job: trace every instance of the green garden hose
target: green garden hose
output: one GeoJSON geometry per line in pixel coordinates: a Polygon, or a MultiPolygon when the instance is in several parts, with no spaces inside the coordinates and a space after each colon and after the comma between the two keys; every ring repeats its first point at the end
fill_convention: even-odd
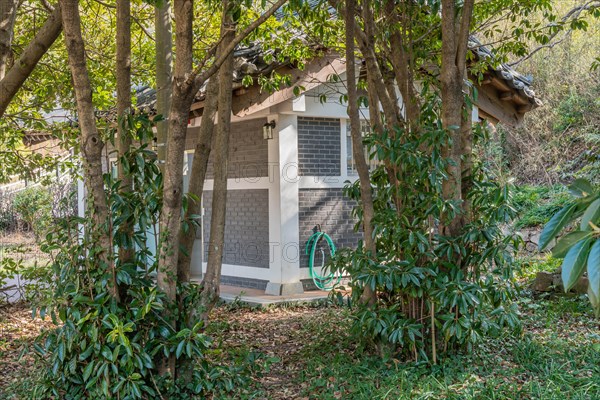
{"type": "MultiPolygon", "coordinates": [[[[309,267],[311,278],[318,289],[329,291],[341,280],[341,275],[336,276],[333,272],[326,275],[321,275],[315,271],[314,264],[314,259],[318,244],[323,239],[325,240],[330,250],[330,254],[333,258],[335,254],[335,246],[330,236],[319,230],[310,237],[307,243],[305,252],[309,257],[309,267]]],[[[321,247],[322,260],[321,269],[325,266],[325,251],[321,247]]]]}

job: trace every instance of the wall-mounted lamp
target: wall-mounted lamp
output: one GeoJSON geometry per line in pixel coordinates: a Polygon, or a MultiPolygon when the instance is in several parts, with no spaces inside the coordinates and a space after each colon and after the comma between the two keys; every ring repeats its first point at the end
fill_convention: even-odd
{"type": "Polygon", "coordinates": [[[271,120],[273,121],[268,122],[263,125],[263,137],[266,141],[267,140],[273,139],[273,131],[276,126],[275,120],[271,120]]]}

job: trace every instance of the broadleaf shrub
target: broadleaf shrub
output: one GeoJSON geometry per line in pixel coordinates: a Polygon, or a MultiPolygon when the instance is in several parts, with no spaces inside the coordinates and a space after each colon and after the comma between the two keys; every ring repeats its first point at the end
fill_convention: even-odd
{"type": "Polygon", "coordinates": [[[562,259],[561,276],[565,293],[573,288],[586,271],[588,276],[588,297],[597,316],[600,316],[600,190],[587,180],[580,178],[572,182],[568,187],[572,196],[571,200],[550,219],[541,233],[539,247],[541,251],[551,247],[553,257],[562,259]]]}
{"type": "MultiPolygon", "coordinates": [[[[505,328],[518,331],[520,327],[517,305],[513,300],[516,295],[516,283],[513,274],[513,256],[521,241],[517,235],[503,232],[503,227],[515,216],[511,186],[500,182],[476,160],[468,179],[466,196],[472,215],[458,237],[443,236],[439,231],[438,226],[456,215],[457,204],[443,199],[442,186],[448,161],[442,157],[442,149],[449,139],[437,115],[435,104],[423,108],[420,130],[411,132],[400,129],[380,135],[372,134],[365,139],[372,157],[382,160],[392,160],[399,182],[396,187],[390,180],[389,170],[383,161],[371,174],[375,211],[373,222],[377,253],[369,255],[359,243],[358,250],[340,250],[328,267],[350,275],[355,316],[353,332],[375,344],[387,355],[396,355],[416,361],[431,361],[434,351],[438,356],[453,350],[472,349],[485,336],[498,334],[505,328]],[[367,285],[376,293],[376,304],[360,303],[360,296],[367,285]]],[[[357,182],[346,186],[345,193],[360,204],[354,211],[360,222],[362,218],[359,186],[357,182]]],[[[488,133],[480,126],[475,131],[477,140],[484,143],[488,133]]]]}
{"type": "MultiPolygon", "coordinates": [[[[41,376],[32,394],[32,398],[99,399],[149,399],[160,398],[179,399],[200,398],[226,392],[245,382],[246,365],[220,365],[210,356],[215,350],[211,338],[206,334],[203,322],[189,323],[189,310],[200,306],[197,286],[191,283],[178,287],[179,303],[169,303],[155,283],[156,263],[153,249],[148,246],[154,239],[162,198],[162,178],[155,154],[144,145],[128,152],[118,163],[133,177],[132,191],[120,191],[120,182],[111,173],[105,174],[105,184],[111,217],[105,226],[94,226],[89,218],[69,217],[58,220],[56,227],[48,233],[42,248],[51,258],[48,285],[48,296],[38,302],[34,314],[50,316],[57,328],[41,334],[33,347],[42,365],[41,376]],[[172,354],[178,361],[187,360],[192,367],[191,373],[177,378],[159,373],[160,362],[172,354]],[[111,267],[100,261],[99,252],[113,250],[108,261],[114,264],[121,301],[110,295],[111,267]],[[111,233],[114,249],[99,249],[92,232],[99,229],[106,229],[111,233]],[[118,248],[135,248],[133,260],[124,264],[117,258],[118,248]],[[134,235],[122,235],[120,227],[127,222],[134,222],[134,235]]],[[[137,116],[130,124],[137,140],[148,142],[152,124],[147,118],[137,116]]]]}
{"type": "Polygon", "coordinates": [[[52,195],[45,187],[31,187],[16,193],[13,202],[13,209],[16,213],[20,221],[25,224],[25,227],[32,230],[37,239],[43,237],[48,229],[52,222],[52,208],[53,200],[52,195]]]}

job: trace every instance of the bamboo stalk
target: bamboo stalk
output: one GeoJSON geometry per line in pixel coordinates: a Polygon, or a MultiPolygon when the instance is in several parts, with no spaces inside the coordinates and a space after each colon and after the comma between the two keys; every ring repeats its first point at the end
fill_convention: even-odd
{"type": "Polygon", "coordinates": [[[431,328],[432,350],[432,354],[433,364],[436,365],[437,363],[437,352],[436,343],[435,322],[435,305],[432,299],[431,304],[431,328]]]}

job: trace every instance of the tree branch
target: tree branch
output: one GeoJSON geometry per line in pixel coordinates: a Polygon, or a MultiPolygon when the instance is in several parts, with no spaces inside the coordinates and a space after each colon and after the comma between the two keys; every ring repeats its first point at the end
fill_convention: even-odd
{"type": "Polygon", "coordinates": [[[28,44],[19,58],[0,82],[0,117],[2,117],[8,106],[18,91],[32,72],[41,58],[48,50],[56,40],[60,34],[62,29],[62,23],[60,7],[57,3],[54,8],[54,10],[32,41],[28,44]]]}
{"type": "Polygon", "coordinates": [[[278,0],[276,3],[252,23],[238,34],[223,50],[219,56],[211,66],[202,73],[202,70],[207,61],[215,52],[216,48],[211,49],[199,67],[188,77],[186,84],[193,85],[199,89],[204,82],[216,72],[227,58],[229,54],[234,51],[235,47],[249,35],[253,31],[266,21],[271,16],[282,6],[288,1],[286,0],[278,0]]]}
{"type": "Polygon", "coordinates": [[[468,49],[468,39],[470,31],[470,26],[472,18],[474,5],[474,0],[464,0],[461,17],[460,26],[457,39],[456,64],[462,74],[466,67],[466,56],[468,49]]]}

